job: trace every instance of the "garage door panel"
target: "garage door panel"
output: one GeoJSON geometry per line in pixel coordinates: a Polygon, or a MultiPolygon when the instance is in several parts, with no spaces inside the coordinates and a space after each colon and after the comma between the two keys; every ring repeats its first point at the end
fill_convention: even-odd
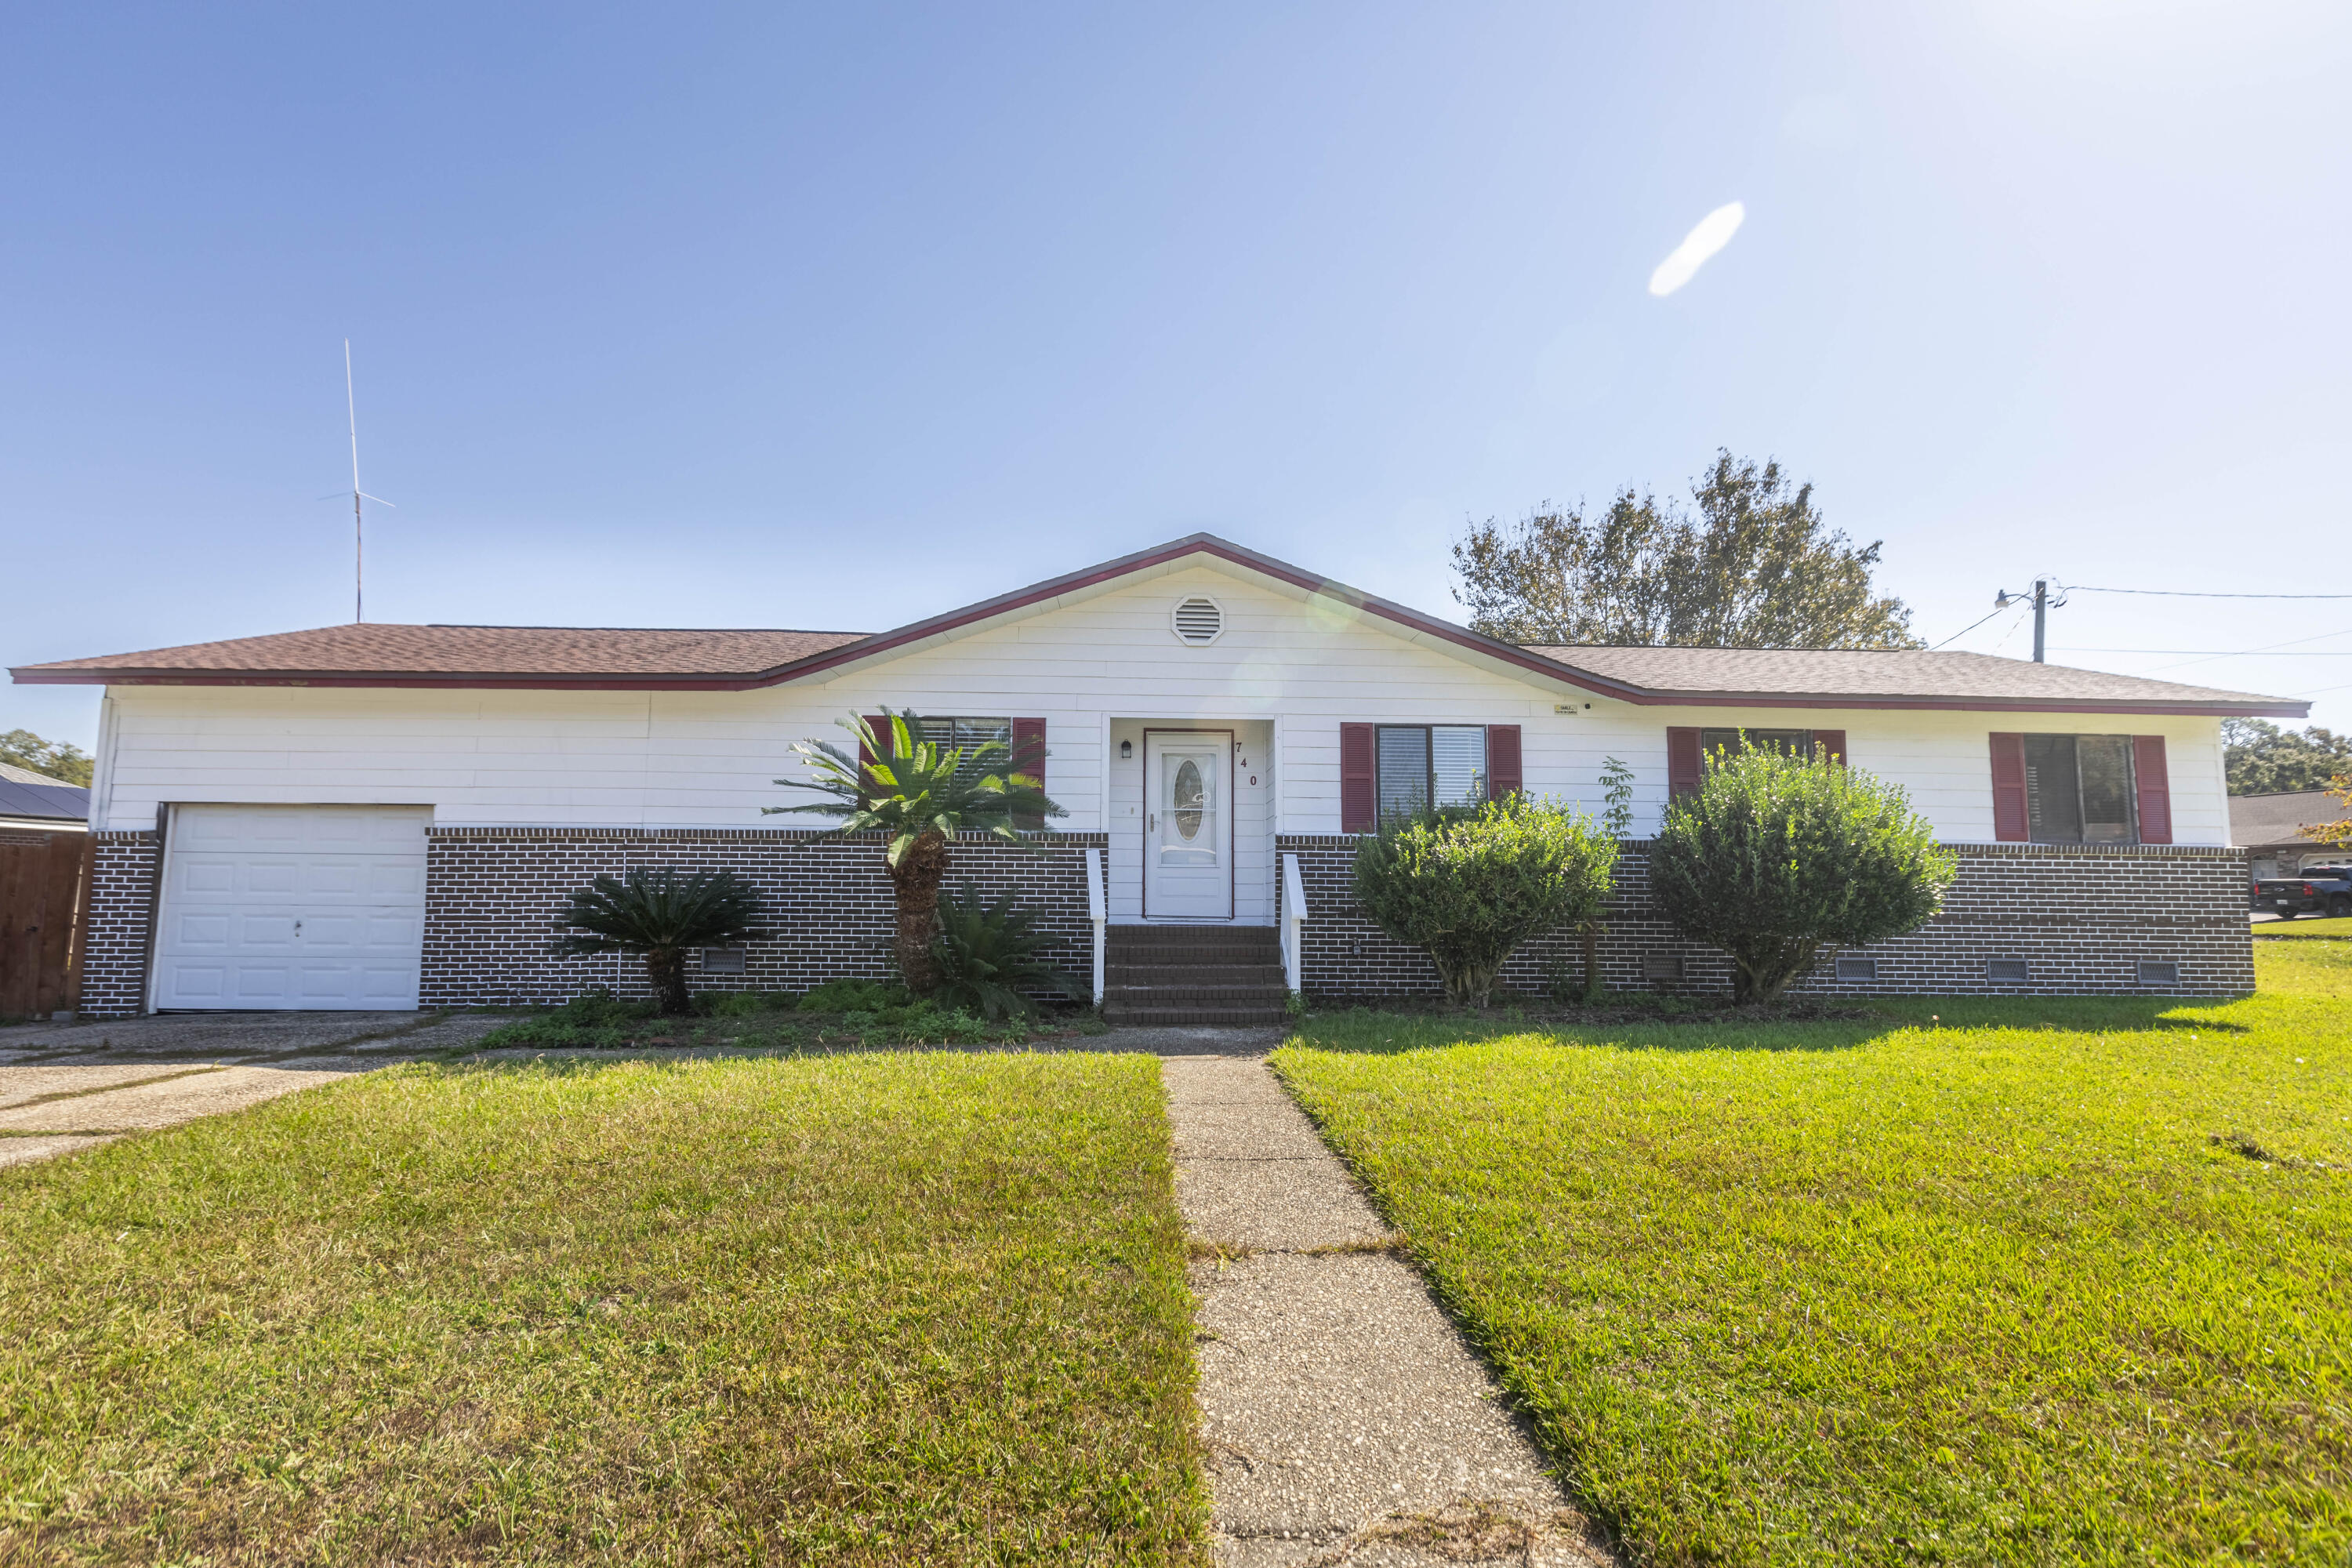
{"type": "Polygon", "coordinates": [[[174,963],[164,965],[160,977],[166,988],[183,999],[182,1005],[204,1005],[207,1001],[218,1005],[226,992],[226,970],[223,966],[174,963]]]}
{"type": "Polygon", "coordinates": [[[285,1005],[279,999],[288,994],[293,971],[291,965],[247,963],[230,966],[235,982],[232,993],[241,1005],[255,1006],[285,1005]]]}
{"type": "Polygon", "coordinates": [[[185,805],[175,808],[170,837],[154,1005],[164,1007],[299,1008],[405,1008],[416,1005],[420,977],[428,808],[185,805]]]}
{"type": "Polygon", "coordinates": [[[420,855],[413,864],[376,861],[370,863],[364,876],[362,890],[373,898],[421,902],[425,889],[425,869],[420,855]]]}
{"type": "Polygon", "coordinates": [[[215,912],[182,912],[176,916],[173,925],[171,944],[175,951],[187,953],[225,950],[232,942],[235,921],[228,914],[215,912]]]}

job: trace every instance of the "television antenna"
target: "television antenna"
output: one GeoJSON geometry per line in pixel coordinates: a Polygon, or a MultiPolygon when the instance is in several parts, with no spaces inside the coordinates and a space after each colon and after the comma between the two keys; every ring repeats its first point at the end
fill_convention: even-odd
{"type": "Polygon", "coordinates": [[[347,397],[347,412],[349,416],[352,470],[352,497],[354,519],[354,624],[363,623],[363,529],[362,500],[371,500],[396,510],[395,504],[364,492],[361,487],[351,345],[347,338],[345,343],[347,397]]]}

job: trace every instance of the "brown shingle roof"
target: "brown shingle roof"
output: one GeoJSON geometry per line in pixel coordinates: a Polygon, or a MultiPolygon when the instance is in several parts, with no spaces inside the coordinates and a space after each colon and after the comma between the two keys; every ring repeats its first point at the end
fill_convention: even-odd
{"type": "Polygon", "coordinates": [[[2344,808],[2325,791],[2308,791],[2231,797],[2229,804],[2231,844],[2256,847],[2294,845],[2316,850],[2326,847],[2322,841],[2302,837],[2298,831],[2303,826],[2333,823],[2344,816],[2344,808]]]}
{"type": "Polygon", "coordinates": [[[747,679],[863,639],[865,633],[753,629],[738,630],[489,626],[367,623],[234,639],[33,666],[26,672],[89,672],[118,677],[191,675],[491,678],[558,679],[747,679]]]}
{"type": "Polygon", "coordinates": [[[14,677],[30,683],[375,684],[425,686],[565,686],[738,688],[772,684],[873,658],[1127,577],[1201,559],[1338,600],[1414,635],[1542,677],[1642,704],[1739,702],[1765,705],[2239,713],[2302,717],[2308,702],[1958,653],[1515,647],[1206,534],[1196,534],[872,636],[838,632],[357,625],[18,668],[14,677]]]}
{"type": "Polygon", "coordinates": [[[1529,652],[1648,693],[1672,693],[1684,698],[1718,693],[1727,700],[1816,698],[1827,703],[1930,698],[1980,702],[2145,704],[2154,708],[2211,704],[2274,704],[2276,698],[1966,652],[1546,646],[1529,645],[1529,652]]]}

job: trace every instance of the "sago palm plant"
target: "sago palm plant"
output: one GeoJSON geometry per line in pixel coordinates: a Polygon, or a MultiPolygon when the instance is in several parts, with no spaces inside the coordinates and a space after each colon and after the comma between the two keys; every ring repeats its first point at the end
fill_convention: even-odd
{"type": "Polygon", "coordinates": [[[665,1015],[684,1015],[692,1008],[684,973],[688,950],[740,941],[754,934],[760,899],[749,884],[729,871],[690,873],[639,868],[620,877],[598,876],[588,888],[575,892],[557,923],[556,953],[569,955],[622,952],[641,953],[665,1015]]]}
{"type": "Polygon", "coordinates": [[[894,950],[903,983],[917,994],[929,994],[940,982],[931,949],[937,929],[940,889],[949,866],[950,839],[959,833],[982,833],[1021,845],[1020,824],[1066,814],[1045,795],[1038,778],[1014,772],[1013,747],[993,739],[959,749],[922,740],[913,712],[887,714],[882,732],[858,715],[839,721],[861,742],[857,756],[829,742],[800,742],[792,750],[808,762],[807,780],[777,779],[782,787],[814,792],[827,798],[799,805],[762,808],[764,814],[813,813],[837,818],[831,837],[877,831],[887,836],[886,867],[894,889],[896,923],[894,950]]]}
{"type": "Polygon", "coordinates": [[[1011,1016],[1031,1016],[1036,1010],[1030,993],[1051,992],[1079,1001],[1090,994],[1090,986],[1045,962],[1043,955],[1059,944],[1058,940],[1034,929],[1035,914],[1015,908],[1011,891],[986,901],[968,880],[957,893],[941,898],[939,906],[940,932],[933,943],[933,958],[940,981],[934,994],[939,1002],[997,1021],[1011,1016]]]}

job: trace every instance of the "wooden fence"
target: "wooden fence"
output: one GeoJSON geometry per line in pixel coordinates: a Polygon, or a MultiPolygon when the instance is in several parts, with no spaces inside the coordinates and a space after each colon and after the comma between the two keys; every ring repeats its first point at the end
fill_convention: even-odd
{"type": "Polygon", "coordinates": [[[83,832],[33,833],[12,830],[0,834],[0,1020],[40,1018],[74,1008],[78,999],[83,925],[94,840],[83,832]]]}

